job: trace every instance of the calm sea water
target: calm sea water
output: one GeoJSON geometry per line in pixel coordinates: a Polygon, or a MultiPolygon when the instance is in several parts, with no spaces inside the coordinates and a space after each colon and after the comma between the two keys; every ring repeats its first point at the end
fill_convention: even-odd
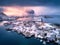
{"type": "Polygon", "coordinates": [[[49,15],[53,18],[45,18],[44,21],[50,23],[55,23],[60,24],[60,15],[49,15]]]}
{"type": "Polygon", "coordinates": [[[40,45],[41,44],[42,45],[42,43],[40,43],[40,41],[34,38],[32,38],[28,39],[21,35],[19,35],[15,32],[8,32],[4,29],[5,28],[1,26],[0,29],[0,45],[40,45]]]}
{"type": "MultiPolygon", "coordinates": [[[[42,42],[41,42],[38,40],[32,37],[33,38],[27,39],[23,36],[21,35],[19,35],[15,32],[7,32],[2,25],[1,27],[0,25],[0,45],[43,45],[42,42]]],[[[54,23],[59,23],[60,25],[60,17],[58,16],[53,16],[54,18],[43,19],[47,22],[54,23]]],[[[46,44],[49,45],[55,45],[53,44],[46,44]]]]}
{"type": "MultiPolygon", "coordinates": [[[[40,43],[40,40],[38,40],[33,37],[28,39],[21,35],[19,35],[15,32],[8,32],[4,29],[5,28],[1,26],[0,29],[0,45],[43,45],[41,41],[40,43]]],[[[49,45],[55,45],[53,44],[46,44],[49,45]]]]}

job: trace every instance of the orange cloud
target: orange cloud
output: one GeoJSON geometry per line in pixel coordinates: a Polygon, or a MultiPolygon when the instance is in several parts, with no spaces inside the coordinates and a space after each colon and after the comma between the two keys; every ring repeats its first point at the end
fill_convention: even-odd
{"type": "Polygon", "coordinates": [[[9,16],[13,16],[11,15],[15,16],[19,16],[26,15],[28,14],[24,11],[27,10],[22,7],[3,7],[4,9],[4,13],[9,16]]]}
{"type": "MultiPolygon", "coordinates": [[[[3,7],[4,11],[3,12],[8,16],[23,16],[30,15],[25,11],[30,10],[31,10],[31,9],[35,11],[35,13],[33,14],[37,15],[41,15],[41,14],[45,9],[45,7],[37,6],[27,6],[23,7],[19,6],[5,6],[3,7]]],[[[20,20],[33,20],[30,18],[19,18],[21,19],[17,19],[20,20]]]]}
{"type": "Polygon", "coordinates": [[[36,15],[40,15],[45,9],[45,7],[37,6],[27,6],[23,7],[19,6],[7,6],[2,8],[4,8],[4,13],[9,16],[24,16],[29,14],[26,13],[26,9],[27,10],[33,9],[34,10],[36,15]]]}

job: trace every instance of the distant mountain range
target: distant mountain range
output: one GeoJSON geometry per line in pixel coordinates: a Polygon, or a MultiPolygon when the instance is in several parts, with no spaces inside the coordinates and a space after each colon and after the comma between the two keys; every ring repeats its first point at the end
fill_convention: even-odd
{"type": "Polygon", "coordinates": [[[19,16],[18,17],[14,16],[8,16],[2,12],[0,12],[0,21],[7,21],[16,20],[19,16]]]}
{"type": "Polygon", "coordinates": [[[2,12],[0,12],[0,16],[8,16],[2,12]]]}
{"type": "Polygon", "coordinates": [[[0,12],[0,21],[8,19],[8,16],[2,12],[0,12]]]}
{"type": "MultiPolygon", "coordinates": [[[[2,21],[9,20],[7,21],[11,20],[15,20],[21,18],[27,18],[32,16],[33,15],[23,16],[8,16],[2,12],[0,12],[0,21],[2,21]]],[[[40,17],[43,16],[45,18],[51,18],[56,17],[58,16],[50,15],[40,15],[38,16],[34,15],[33,17],[40,17]]],[[[30,11],[29,13],[31,13],[30,11]]],[[[60,17],[60,16],[59,15],[59,17],[60,17]]]]}

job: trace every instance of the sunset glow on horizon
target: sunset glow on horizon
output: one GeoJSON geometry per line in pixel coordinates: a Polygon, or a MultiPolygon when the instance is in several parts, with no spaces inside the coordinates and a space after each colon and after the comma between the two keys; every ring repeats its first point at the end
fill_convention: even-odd
{"type": "Polygon", "coordinates": [[[4,7],[4,13],[9,16],[21,16],[25,14],[26,16],[25,9],[22,7],[4,7]]]}
{"type": "Polygon", "coordinates": [[[29,14],[25,11],[30,10],[34,10],[36,15],[41,14],[45,9],[45,7],[43,7],[39,6],[41,7],[37,6],[33,7],[35,6],[28,6],[24,7],[18,6],[7,6],[2,8],[4,8],[4,11],[3,11],[6,15],[11,16],[24,16],[29,14]]]}

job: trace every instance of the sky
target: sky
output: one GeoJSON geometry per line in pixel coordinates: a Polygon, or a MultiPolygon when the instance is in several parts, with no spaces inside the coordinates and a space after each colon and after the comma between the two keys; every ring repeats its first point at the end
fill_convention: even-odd
{"type": "Polygon", "coordinates": [[[34,10],[35,13],[33,14],[38,15],[60,15],[60,0],[0,0],[0,12],[4,12],[6,15],[10,16],[14,15],[12,16],[18,16],[27,15],[29,14],[25,11],[30,10],[34,10]]]}

